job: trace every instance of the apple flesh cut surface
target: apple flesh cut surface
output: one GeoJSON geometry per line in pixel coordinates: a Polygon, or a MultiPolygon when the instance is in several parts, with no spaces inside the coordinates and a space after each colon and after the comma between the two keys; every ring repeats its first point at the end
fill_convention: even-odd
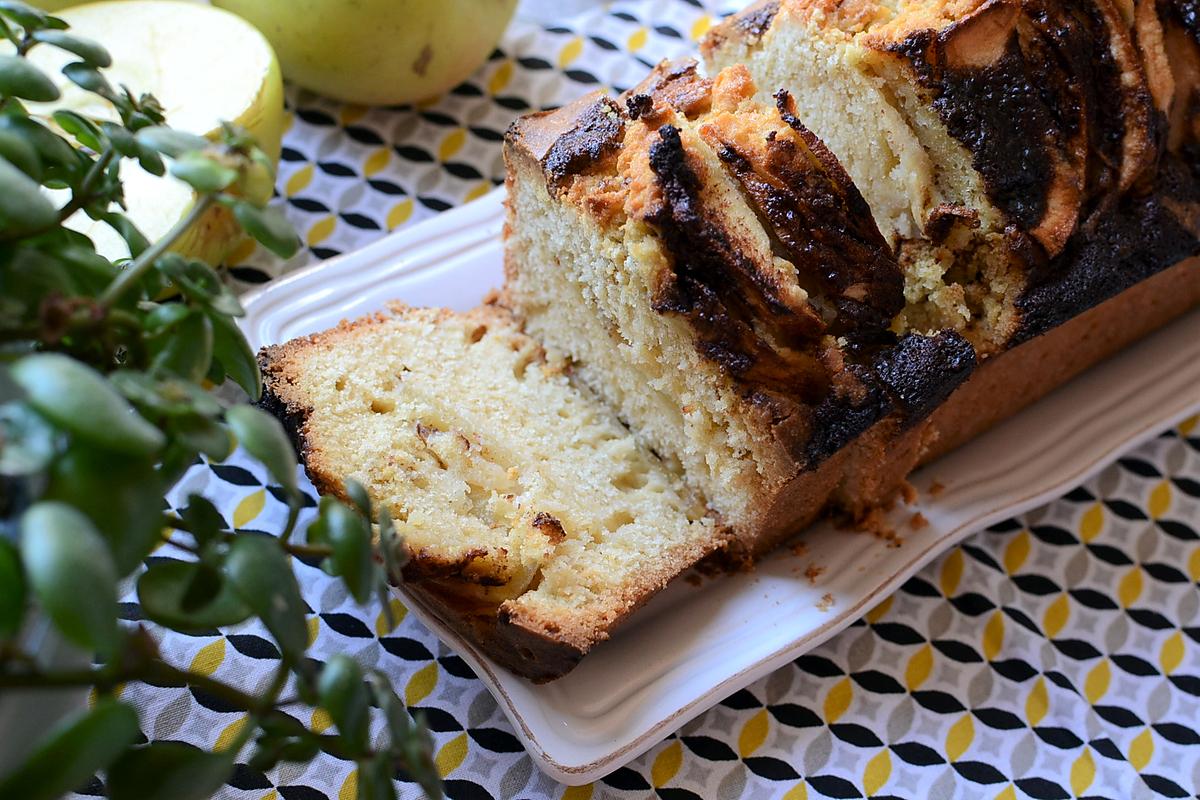
{"type": "MultiPolygon", "coordinates": [[[[284,124],[283,89],[279,65],[269,44],[257,30],[233,14],[207,6],[163,0],[116,0],[72,7],[58,14],[70,24],[72,33],[95,40],[109,50],[114,64],[103,72],[114,87],[127,86],[135,94],[152,93],[164,107],[167,123],[179,130],[212,137],[225,120],[249,130],[272,161],[278,160],[284,124]]],[[[190,187],[168,175],[157,177],[142,170],[135,162],[125,160],[121,169],[128,215],[150,242],[160,238],[191,210],[196,198],[190,187]]],[[[240,229],[226,208],[212,207],[173,245],[176,252],[214,264],[222,263],[240,239],[240,229]]],[[[68,83],[60,69],[76,57],[45,45],[32,49],[29,57],[59,84],[63,97],[53,106],[69,108],[92,118],[116,119],[116,112],[107,101],[68,83]]],[[[95,222],[80,211],[67,224],[92,238],[98,252],[112,260],[129,257],[127,245],[107,224],[95,222]]]]}
{"type": "Polygon", "coordinates": [[[407,103],[435,96],[462,82],[482,64],[494,48],[514,12],[517,0],[357,0],[351,4],[342,0],[213,0],[214,5],[237,13],[259,28],[274,46],[287,79],[326,96],[348,102],[370,105],[407,103]]]}

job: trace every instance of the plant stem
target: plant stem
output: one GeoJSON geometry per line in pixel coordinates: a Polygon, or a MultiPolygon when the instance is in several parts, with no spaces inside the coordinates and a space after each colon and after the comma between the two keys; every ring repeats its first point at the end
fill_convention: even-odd
{"type": "Polygon", "coordinates": [[[285,528],[279,537],[282,542],[288,543],[296,525],[300,510],[300,505],[298,497],[292,497],[289,501],[289,512],[285,528]]]}
{"type": "Polygon", "coordinates": [[[210,195],[202,195],[186,216],[181,219],[161,238],[153,243],[135,259],[113,281],[98,298],[100,306],[109,306],[114,303],[152,268],[155,261],[207,211],[214,201],[214,197],[210,195]]]}
{"type": "MultiPolygon", "coordinates": [[[[332,548],[324,545],[309,545],[299,544],[283,541],[281,536],[277,538],[284,551],[293,556],[312,558],[325,558],[332,555],[332,548]]],[[[163,526],[188,533],[192,533],[186,522],[177,516],[170,514],[163,514],[163,526]]],[[[198,549],[193,546],[173,540],[169,535],[164,533],[163,541],[177,547],[198,554],[198,549]]],[[[221,531],[220,535],[230,543],[238,534],[228,531],[221,531]]],[[[298,505],[294,511],[290,512],[289,519],[298,513],[298,505]]]]}
{"type": "Polygon", "coordinates": [[[92,185],[104,172],[115,156],[115,151],[110,147],[104,150],[93,164],[79,185],[78,190],[72,193],[71,200],[59,210],[58,219],[58,224],[62,224],[77,211],[96,198],[91,194],[92,185]]]}
{"type": "Polygon", "coordinates": [[[283,548],[288,554],[299,557],[310,558],[326,558],[332,555],[332,548],[321,545],[305,545],[288,543],[284,543],[283,548]]]}
{"type": "Polygon", "coordinates": [[[0,35],[12,42],[14,46],[19,46],[19,40],[18,38],[4,19],[0,19],[0,35]]]}
{"type": "MultiPolygon", "coordinates": [[[[187,543],[174,540],[169,532],[163,531],[161,535],[163,543],[176,547],[196,555],[200,553],[199,549],[193,545],[187,543]]],[[[166,524],[175,527],[171,521],[169,516],[165,516],[164,520],[166,524]]]]}
{"type": "MultiPolygon", "coordinates": [[[[99,197],[92,193],[92,185],[107,168],[117,153],[110,147],[100,154],[76,189],[72,193],[71,199],[59,210],[57,218],[54,223],[31,233],[23,234],[20,238],[24,239],[40,235],[59,228],[67,219],[86,205],[99,197]]],[[[0,111],[2,111],[13,98],[5,97],[0,100],[0,111]]]]}
{"type": "Polygon", "coordinates": [[[138,666],[114,671],[102,669],[56,672],[0,672],[0,689],[48,689],[70,687],[94,687],[103,692],[130,681],[188,686],[200,689],[220,698],[246,711],[257,714],[273,708],[271,704],[207,676],[177,668],[165,662],[154,660],[138,666]]]}

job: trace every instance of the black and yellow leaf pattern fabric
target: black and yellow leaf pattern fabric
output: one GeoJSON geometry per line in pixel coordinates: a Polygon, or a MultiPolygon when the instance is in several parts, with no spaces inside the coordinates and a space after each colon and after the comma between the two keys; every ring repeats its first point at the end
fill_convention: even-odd
{"type": "MultiPolygon", "coordinates": [[[[1200,779],[1200,422],[1193,418],[1140,448],[1054,503],[981,532],[936,561],[832,641],[721,702],[635,761],[587,787],[562,787],[536,771],[495,703],[469,668],[392,599],[389,616],[377,605],[360,608],[314,564],[295,564],[303,585],[312,658],[346,653],[389,674],[406,702],[426,715],[434,732],[436,760],[451,798],[599,800],[603,798],[979,798],[992,799],[1198,797],[1200,779]]],[[[518,18],[482,70],[445,96],[411,107],[376,109],[342,106],[293,88],[288,92],[290,118],[276,200],[301,231],[307,247],[293,262],[280,265],[245,243],[235,255],[232,274],[243,287],[262,283],[297,265],[348,251],[480,196],[502,181],[501,135],[516,113],[558,105],[592,89],[631,87],[658,58],[686,54],[710,24],[737,3],[673,0],[574,3],[578,17],[518,18]]],[[[279,530],[288,511],[281,492],[257,466],[237,455],[226,465],[197,464],[168,498],[177,506],[202,489],[237,530],[279,530]]],[[[176,662],[252,689],[267,682],[280,654],[260,626],[247,624],[188,635],[161,633],[160,647],[176,662]]],[[[139,706],[144,735],[212,747],[234,739],[245,721],[238,712],[203,692],[129,685],[122,695],[139,706]]],[[[286,764],[265,775],[240,764],[220,796],[232,800],[353,800],[358,784],[351,764],[324,756],[308,765],[286,764]]],[[[417,785],[400,773],[398,787],[404,798],[420,797],[417,785]]],[[[121,605],[125,621],[143,619],[134,596],[121,605]]],[[[331,726],[324,714],[306,714],[317,731],[331,726]]],[[[183,557],[167,544],[152,559],[183,557]]],[[[94,780],[84,792],[98,795],[103,785],[94,780]]]]}

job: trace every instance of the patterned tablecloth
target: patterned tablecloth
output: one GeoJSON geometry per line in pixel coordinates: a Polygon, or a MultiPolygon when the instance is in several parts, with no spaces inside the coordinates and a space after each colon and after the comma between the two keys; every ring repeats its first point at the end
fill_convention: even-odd
{"type": "MultiPolygon", "coordinates": [[[[979,534],[938,560],[834,640],[727,699],[630,764],[589,787],[563,788],[536,771],[489,694],[464,663],[393,601],[399,624],[389,629],[379,607],[359,608],[323,573],[300,564],[315,658],[343,651],[387,672],[412,708],[423,709],[436,732],[437,760],[451,798],[789,797],[1019,798],[1195,796],[1200,789],[1200,536],[1200,429],[1194,419],[1150,442],[1057,502],[979,534]]],[[[481,195],[502,181],[501,135],[515,114],[560,104],[590,89],[631,87],[658,58],[686,53],[724,8],[691,0],[591,4],[565,0],[543,6],[583,12],[548,22],[527,4],[487,64],[462,87],[416,108],[372,109],[344,106],[293,89],[278,192],[309,247],[290,264],[274,263],[251,247],[238,252],[233,274],[242,284],[259,284],[296,265],[345,252],[481,195]]],[[[145,736],[214,746],[232,737],[243,723],[239,715],[203,692],[128,686],[124,695],[140,706],[145,736]]],[[[265,681],[278,652],[253,624],[199,636],[165,635],[161,647],[171,660],[254,689],[265,681]]],[[[195,467],[173,499],[203,488],[238,529],[279,530],[285,507],[261,470],[235,458],[229,465],[195,467]]],[[[355,778],[350,764],[325,756],[305,767],[286,765],[267,775],[241,766],[221,797],[294,800],[353,799],[355,778]]],[[[400,782],[402,797],[418,797],[416,784],[400,782]]],[[[137,620],[140,610],[129,596],[123,614],[137,620]]],[[[322,729],[330,723],[319,716],[305,721],[322,729]]],[[[164,547],[154,557],[177,556],[164,547]]]]}

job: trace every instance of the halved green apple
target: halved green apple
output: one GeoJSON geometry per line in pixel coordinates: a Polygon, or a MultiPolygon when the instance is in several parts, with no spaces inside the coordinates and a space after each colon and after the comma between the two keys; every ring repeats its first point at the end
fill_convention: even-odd
{"type": "MultiPolygon", "coordinates": [[[[135,94],[152,93],[164,107],[167,123],[176,129],[212,137],[224,120],[247,128],[273,162],[278,159],[284,125],[283,90],[279,64],[269,43],[256,29],[232,13],[208,6],[167,0],[115,0],[75,6],[58,14],[70,24],[73,33],[100,42],[113,56],[113,66],[104,72],[113,86],[126,85],[135,94]]],[[[188,212],[196,200],[191,188],[169,176],[157,177],[143,171],[136,163],[125,161],[121,169],[128,215],[150,241],[160,238],[188,212]]],[[[183,254],[218,265],[240,240],[240,229],[227,210],[216,206],[204,214],[172,248],[183,254]]],[[[66,107],[93,118],[114,119],[115,111],[107,101],[68,83],[59,71],[75,57],[56,49],[42,45],[31,51],[31,58],[59,83],[64,95],[55,107],[66,107]]],[[[67,224],[91,237],[99,252],[112,260],[130,255],[124,241],[107,226],[78,212],[67,224]]]]}

